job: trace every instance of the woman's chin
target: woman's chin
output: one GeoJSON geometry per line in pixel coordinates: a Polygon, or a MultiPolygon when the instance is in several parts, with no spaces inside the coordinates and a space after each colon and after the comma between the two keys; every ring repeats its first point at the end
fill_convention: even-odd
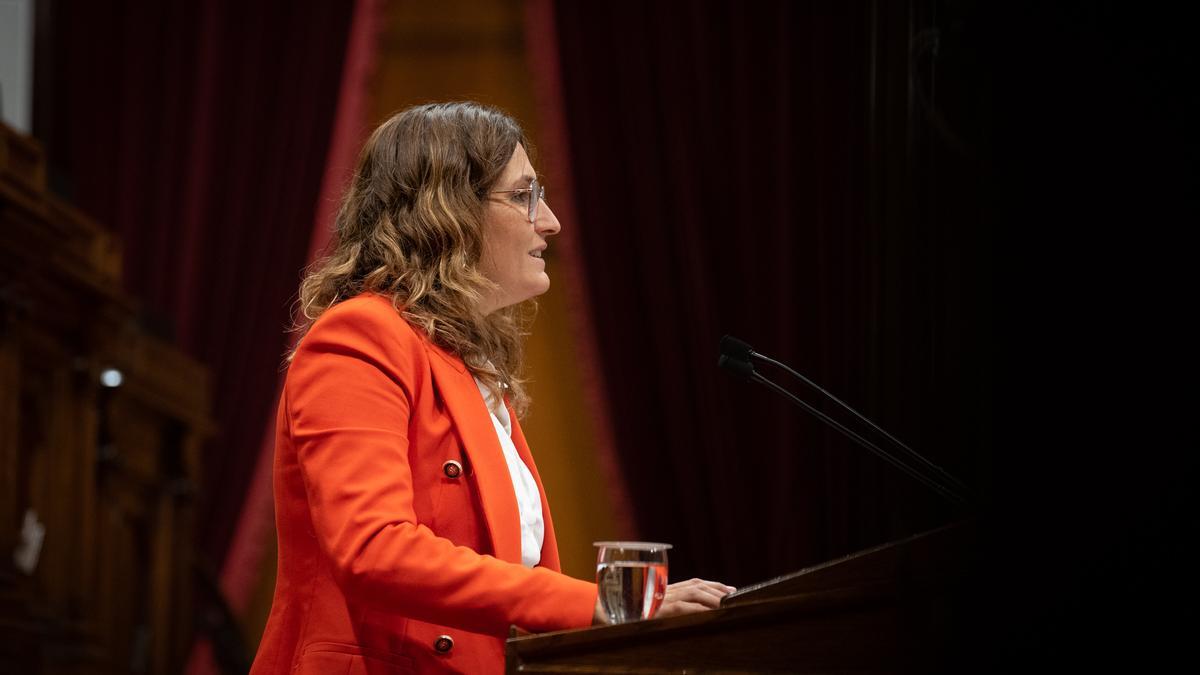
{"type": "Polygon", "coordinates": [[[516,305],[544,294],[550,289],[550,280],[546,274],[542,273],[536,278],[530,279],[528,283],[524,284],[520,292],[505,293],[503,297],[486,300],[482,303],[485,313],[489,313],[505,307],[516,305]]]}
{"type": "Polygon", "coordinates": [[[550,288],[550,277],[544,272],[540,272],[535,278],[531,280],[530,286],[531,292],[529,297],[531,298],[539,296],[547,292],[550,288]]]}

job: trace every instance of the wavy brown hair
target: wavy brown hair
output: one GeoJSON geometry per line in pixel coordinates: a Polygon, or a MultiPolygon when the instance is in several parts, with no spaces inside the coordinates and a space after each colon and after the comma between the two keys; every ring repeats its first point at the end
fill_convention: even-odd
{"type": "Polygon", "coordinates": [[[528,397],[522,382],[523,340],[533,304],[528,302],[483,315],[478,308],[480,298],[496,286],[479,272],[478,265],[483,249],[482,219],[485,200],[519,144],[530,147],[519,124],[501,111],[472,102],[421,105],[401,111],[379,126],[367,140],[335,221],[335,246],[329,255],[311,266],[300,286],[298,330],[301,339],[318,317],[337,303],[368,291],[391,297],[398,312],[436,344],[461,357],[471,372],[490,390],[496,401],[506,397],[520,415],[527,411],[528,397]]]}

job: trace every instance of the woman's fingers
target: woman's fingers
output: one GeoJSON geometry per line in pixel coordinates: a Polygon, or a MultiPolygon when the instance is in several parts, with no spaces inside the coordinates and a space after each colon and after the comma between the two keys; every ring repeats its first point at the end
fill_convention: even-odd
{"type": "Polygon", "coordinates": [[[668,592],[674,589],[678,590],[693,589],[712,595],[719,599],[736,590],[734,587],[728,586],[719,582],[709,581],[694,578],[689,580],[672,584],[668,586],[668,592]]]}
{"type": "Polygon", "coordinates": [[[664,597],[664,602],[685,602],[696,603],[711,608],[718,607],[722,596],[704,587],[692,586],[668,589],[664,597]]]}
{"type": "Polygon", "coordinates": [[[668,603],[664,601],[664,603],[655,615],[655,618],[666,618],[688,614],[697,613],[708,610],[710,608],[703,605],[685,602],[678,602],[668,603]]]}
{"type": "Polygon", "coordinates": [[[694,578],[689,580],[669,585],[665,591],[663,604],[656,616],[663,617],[693,613],[719,607],[721,598],[736,589],[721,583],[694,578]]]}

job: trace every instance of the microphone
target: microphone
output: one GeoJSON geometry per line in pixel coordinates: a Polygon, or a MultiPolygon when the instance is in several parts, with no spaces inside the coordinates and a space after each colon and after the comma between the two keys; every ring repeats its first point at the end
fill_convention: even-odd
{"type": "Polygon", "coordinates": [[[757,382],[773,390],[907,474],[955,503],[966,504],[970,490],[963,483],[940,467],[931,462],[829,392],[785,364],[755,351],[749,344],[729,335],[725,335],[720,342],[721,355],[718,361],[718,366],[740,379],[757,382]],[[791,392],[755,371],[751,358],[782,368],[840,406],[890,440],[926,470],[909,465],[810,405],[791,392]]]}
{"type": "Polygon", "coordinates": [[[751,381],[756,373],[752,364],[747,360],[740,360],[726,354],[722,354],[719,358],[718,362],[718,366],[740,379],[751,381]]]}
{"type": "Polygon", "coordinates": [[[741,361],[750,361],[751,357],[759,355],[752,349],[750,345],[730,335],[724,335],[720,341],[720,349],[722,354],[741,361]]]}

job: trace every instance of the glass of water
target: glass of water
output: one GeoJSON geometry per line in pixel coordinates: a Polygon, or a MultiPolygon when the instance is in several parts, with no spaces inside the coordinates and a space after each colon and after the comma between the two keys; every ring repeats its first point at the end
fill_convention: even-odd
{"type": "Polygon", "coordinates": [[[597,548],[597,581],[601,606],[611,623],[624,623],[651,618],[657,611],[663,600],[668,578],[667,552],[672,546],[664,543],[605,541],[593,543],[597,548]]]}

